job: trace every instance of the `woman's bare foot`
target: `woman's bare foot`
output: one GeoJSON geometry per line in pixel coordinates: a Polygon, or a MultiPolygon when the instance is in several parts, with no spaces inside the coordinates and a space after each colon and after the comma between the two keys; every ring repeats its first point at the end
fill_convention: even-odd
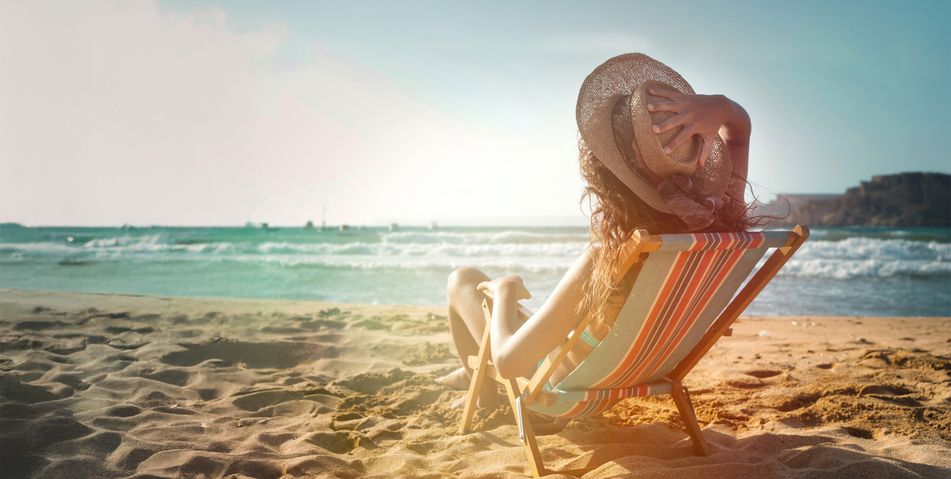
{"type": "Polygon", "coordinates": [[[468,390],[471,379],[469,374],[465,368],[461,367],[456,370],[444,376],[437,378],[435,382],[456,390],[468,390]]]}

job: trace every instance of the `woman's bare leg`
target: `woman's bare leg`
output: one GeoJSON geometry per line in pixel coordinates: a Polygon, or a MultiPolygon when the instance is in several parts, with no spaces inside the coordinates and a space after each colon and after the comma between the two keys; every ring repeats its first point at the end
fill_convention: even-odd
{"type": "MultiPolygon", "coordinates": [[[[485,295],[476,289],[478,284],[491,279],[478,269],[467,267],[455,269],[449,277],[447,286],[448,318],[450,330],[459,356],[464,367],[441,379],[444,384],[454,385],[459,379],[462,370],[468,379],[472,372],[466,361],[466,357],[477,355],[485,326],[482,304],[485,295]]],[[[480,395],[480,405],[487,406],[497,404],[497,384],[493,381],[486,381],[480,395]]]]}

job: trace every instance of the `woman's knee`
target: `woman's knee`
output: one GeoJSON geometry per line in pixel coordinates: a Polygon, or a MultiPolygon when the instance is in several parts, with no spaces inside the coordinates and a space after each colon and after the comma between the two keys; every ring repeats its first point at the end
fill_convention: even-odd
{"type": "Polygon", "coordinates": [[[464,290],[474,289],[480,283],[489,280],[488,276],[478,269],[471,267],[461,267],[454,270],[449,276],[447,284],[447,294],[451,296],[455,293],[464,290]]]}

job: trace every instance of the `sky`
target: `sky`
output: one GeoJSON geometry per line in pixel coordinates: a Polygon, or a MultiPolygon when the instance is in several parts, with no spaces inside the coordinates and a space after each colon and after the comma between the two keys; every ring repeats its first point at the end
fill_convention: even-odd
{"type": "Polygon", "coordinates": [[[591,69],[614,55],[635,50],[646,53],[679,71],[699,93],[725,95],[744,106],[753,120],[749,179],[762,199],[781,192],[837,193],[874,175],[911,171],[951,172],[951,1],[913,2],[913,7],[873,1],[799,2],[472,2],[164,1],[146,0],[30,1],[0,0],[0,220],[33,225],[238,225],[251,221],[290,225],[326,220],[329,224],[468,223],[584,224],[574,111],[579,86],[591,69]]]}

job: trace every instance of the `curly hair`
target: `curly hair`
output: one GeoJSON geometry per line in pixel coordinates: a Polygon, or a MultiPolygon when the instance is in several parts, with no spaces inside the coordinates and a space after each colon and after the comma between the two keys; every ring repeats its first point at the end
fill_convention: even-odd
{"type": "MultiPolygon", "coordinates": [[[[581,199],[583,204],[587,199],[590,209],[590,221],[593,268],[583,285],[583,297],[578,309],[579,314],[593,314],[595,327],[605,326],[610,320],[615,307],[622,303],[630,288],[632,278],[626,278],[617,284],[612,277],[612,268],[619,260],[624,245],[638,229],[645,229],[651,234],[685,233],[689,231],[687,227],[678,217],[655,210],[638,197],[624,184],[596,157],[583,140],[579,138],[579,155],[581,175],[586,184],[581,199]]],[[[728,198],[725,204],[734,206],[718,209],[715,213],[715,221],[702,232],[722,232],[743,231],[759,224],[756,218],[748,216],[751,206],[739,199],[728,198]]]]}

